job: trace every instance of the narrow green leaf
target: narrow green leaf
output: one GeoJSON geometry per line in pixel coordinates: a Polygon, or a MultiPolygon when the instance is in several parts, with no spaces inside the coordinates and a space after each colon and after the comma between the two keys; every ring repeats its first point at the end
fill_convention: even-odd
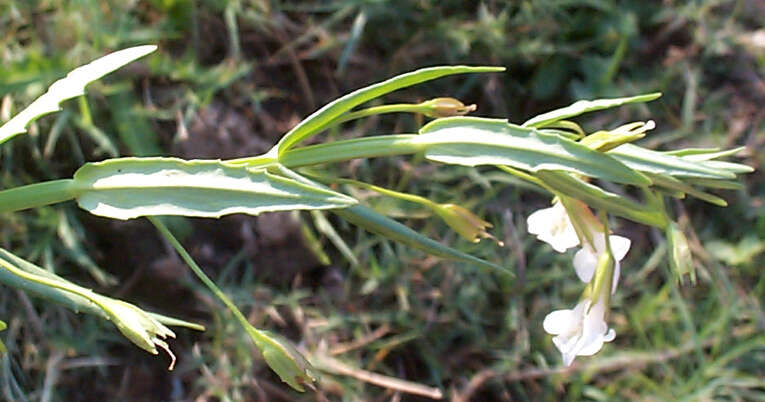
{"type": "Polygon", "coordinates": [[[691,185],[693,185],[718,189],[737,190],[742,190],[746,188],[746,186],[740,182],[729,180],[700,179],[684,179],[683,181],[691,185]]]}
{"type": "MultiPolygon", "coordinates": [[[[331,210],[337,215],[352,223],[364,228],[373,233],[378,234],[433,255],[454,260],[471,263],[487,268],[498,270],[506,274],[511,274],[504,268],[441,244],[427,237],[420,234],[406,226],[375,211],[363,205],[358,204],[347,208],[331,210]]],[[[303,183],[323,188],[323,185],[301,176],[281,165],[276,165],[274,170],[303,183]]]]}
{"type": "Polygon", "coordinates": [[[656,186],[658,186],[693,196],[702,200],[718,206],[725,207],[729,204],[724,199],[697,189],[686,183],[670,176],[649,174],[649,176],[656,186]]]}
{"type": "Polygon", "coordinates": [[[387,217],[363,205],[356,205],[348,208],[331,211],[342,218],[371,232],[380,235],[435,256],[473,264],[484,268],[488,268],[506,274],[512,274],[506,268],[475,257],[439,243],[394,220],[387,217]]]}
{"type": "Polygon", "coordinates": [[[129,63],[154,51],[157,46],[145,45],[121,50],[102,57],[88,64],[72,70],[66,77],[55,82],[49,87],[48,91],[15,116],[0,128],[0,145],[17,134],[25,133],[28,124],[43,115],[61,110],[59,104],[64,101],[84,94],[84,89],[87,84],[129,63]]]}
{"type": "Polygon", "coordinates": [[[638,103],[651,101],[660,97],[662,93],[652,93],[630,97],[590,100],[580,100],[566,107],[541,114],[530,119],[521,125],[524,127],[544,127],[552,123],[580,115],[586,113],[620,106],[631,103],[638,103]]]}
{"type": "Polygon", "coordinates": [[[567,173],[559,171],[542,170],[537,173],[537,177],[555,191],[579,200],[595,208],[604,210],[612,214],[641,223],[661,228],[665,227],[668,222],[666,217],[661,211],[646,205],[642,205],[623,196],[609,192],[567,173]]]}
{"type": "Polygon", "coordinates": [[[503,120],[466,117],[456,117],[437,120],[423,127],[420,136],[412,140],[413,143],[423,145],[427,159],[445,163],[471,166],[484,165],[506,165],[533,172],[540,170],[561,170],[615,182],[640,186],[650,185],[650,180],[641,174],[631,169],[607,154],[595,151],[574,141],[556,135],[542,133],[532,128],[526,128],[510,124],[503,120]]]}
{"type": "Polygon", "coordinates": [[[708,166],[711,161],[705,162],[696,162],[660,152],[650,150],[631,144],[625,144],[605,153],[612,156],[631,168],[642,172],[667,175],[678,178],[734,179],[736,175],[724,170],[708,166]]]}
{"type": "Polygon", "coordinates": [[[396,90],[404,88],[449,75],[469,73],[495,72],[504,71],[504,67],[481,67],[459,66],[440,66],[426,68],[403,74],[381,82],[362,88],[344,96],[326,105],[302,121],[285,135],[277,144],[278,154],[280,156],[294,145],[321,131],[327,124],[345,112],[361,104],[396,90]]]}
{"type": "Polygon", "coordinates": [[[226,214],[241,213],[256,215],[262,212],[307,209],[327,209],[342,208],[355,204],[355,199],[328,189],[313,187],[295,180],[274,175],[262,170],[251,170],[229,166],[219,161],[209,160],[187,161],[175,158],[118,158],[84,165],[75,173],[73,186],[76,190],[78,205],[93,214],[118,219],[129,219],[141,216],[156,215],[179,215],[199,217],[219,217],[226,214]]]}
{"type": "Polygon", "coordinates": [[[731,162],[712,160],[708,160],[706,161],[700,161],[699,163],[707,168],[715,170],[724,171],[728,173],[736,175],[739,174],[744,174],[753,172],[755,169],[747,165],[731,162]]]}
{"type": "Polygon", "coordinates": [[[721,150],[718,148],[692,148],[663,152],[666,154],[681,157],[688,160],[699,161],[716,159],[734,155],[742,151],[747,148],[742,146],[742,147],[733,148],[728,150],[721,150]]]}

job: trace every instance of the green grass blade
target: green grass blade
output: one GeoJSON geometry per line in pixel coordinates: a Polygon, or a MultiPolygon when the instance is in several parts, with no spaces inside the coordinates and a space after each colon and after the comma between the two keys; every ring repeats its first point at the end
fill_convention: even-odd
{"type": "Polygon", "coordinates": [[[650,184],[650,180],[609,155],[593,150],[574,141],[552,134],[546,134],[530,128],[526,128],[510,124],[503,120],[466,117],[456,117],[437,120],[423,127],[420,136],[412,141],[424,146],[426,157],[431,160],[446,163],[471,166],[484,165],[506,165],[529,171],[548,170],[561,170],[620,183],[645,186],[650,184]]]}
{"type": "Polygon", "coordinates": [[[302,121],[285,135],[279,142],[277,146],[279,156],[298,143],[321,131],[327,124],[342,114],[361,104],[396,90],[411,86],[431,80],[450,75],[468,73],[495,72],[504,71],[504,67],[481,67],[459,66],[440,66],[421,69],[400,75],[355,91],[340,98],[326,105],[302,121]]]}
{"type": "Polygon", "coordinates": [[[119,219],[129,219],[141,216],[162,215],[180,215],[198,217],[219,217],[226,214],[241,213],[256,215],[263,212],[310,209],[330,209],[342,208],[355,204],[356,200],[345,195],[323,188],[313,187],[295,180],[274,175],[263,170],[251,170],[229,166],[214,160],[187,161],[175,158],[118,158],[84,165],[75,173],[73,186],[77,194],[77,201],[80,207],[94,214],[119,219]]]}
{"type": "Polygon", "coordinates": [[[102,57],[88,64],[72,70],[66,77],[55,82],[51,85],[46,93],[42,95],[0,128],[0,145],[17,134],[25,133],[28,124],[43,115],[59,111],[61,102],[84,94],[84,90],[86,85],[127,64],[156,50],[156,46],[150,45],[144,45],[121,50],[102,57]]]}
{"type": "Polygon", "coordinates": [[[530,119],[523,123],[522,126],[527,127],[543,127],[558,121],[577,116],[586,113],[620,106],[631,103],[638,103],[651,101],[660,97],[662,93],[651,93],[630,97],[592,100],[580,100],[566,107],[541,114],[530,119]]]}

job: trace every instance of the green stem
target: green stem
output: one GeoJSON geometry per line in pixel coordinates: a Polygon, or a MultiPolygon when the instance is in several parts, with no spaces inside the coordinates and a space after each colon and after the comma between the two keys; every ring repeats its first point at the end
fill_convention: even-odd
{"type": "Polygon", "coordinates": [[[53,288],[62,290],[84,298],[93,303],[103,310],[107,310],[107,308],[91,290],[69,283],[53,279],[30,273],[16,267],[12,264],[4,259],[0,258],[0,266],[16,276],[28,281],[53,288]]]}
{"type": "Polygon", "coordinates": [[[503,165],[497,165],[496,167],[501,170],[505,172],[532,183],[537,185],[542,188],[550,192],[555,193],[553,189],[541,180],[533,175],[511,167],[503,165]]]}
{"type": "Polygon", "coordinates": [[[398,135],[390,135],[367,137],[324,144],[313,145],[287,151],[280,157],[280,163],[287,167],[292,168],[310,165],[343,161],[353,159],[401,155],[417,153],[425,149],[426,144],[419,144],[412,141],[419,136],[410,134],[400,134],[398,135]]]}
{"type": "Polygon", "coordinates": [[[261,331],[251,325],[243,314],[236,306],[208,276],[204,272],[196,263],[178,240],[162,222],[153,216],[147,216],[148,220],[154,225],[163,237],[169,241],[184,261],[191,269],[194,273],[234,315],[243,327],[249,331],[262,342],[271,342],[268,338],[261,333],[261,331]]]}
{"type": "MultiPolygon", "coordinates": [[[[279,161],[275,156],[275,148],[264,154],[252,157],[230,160],[224,163],[235,166],[266,167],[281,163],[283,165],[291,168],[309,165],[343,161],[352,159],[411,154],[422,151],[427,145],[414,142],[418,136],[411,134],[400,134],[368,137],[304,147],[286,152],[279,161]]],[[[0,212],[11,212],[48,205],[73,199],[79,196],[80,191],[76,187],[73,179],[63,179],[22,186],[6,190],[0,192],[0,212]]]]}
{"type": "Polygon", "coordinates": [[[31,184],[1,191],[0,192],[0,213],[5,212],[13,212],[26,209],[44,206],[56,203],[70,200],[75,198],[77,194],[74,188],[74,181],[71,179],[63,179],[31,184]]]}
{"type": "Polygon", "coordinates": [[[303,175],[321,182],[328,183],[335,183],[346,184],[366,189],[394,198],[396,198],[419,204],[434,210],[440,207],[438,204],[424,197],[412,194],[397,191],[381,187],[371,184],[350,179],[329,177],[323,176],[313,173],[303,173],[303,175]]]}
{"type": "Polygon", "coordinates": [[[424,113],[431,109],[430,108],[421,104],[389,104],[385,105],[376,106],[354,112],[350,112],[335,119],[321,129],[325,130],[348,121],[370,116],[375,115],[400,112],[407,113],[424,113]]]}

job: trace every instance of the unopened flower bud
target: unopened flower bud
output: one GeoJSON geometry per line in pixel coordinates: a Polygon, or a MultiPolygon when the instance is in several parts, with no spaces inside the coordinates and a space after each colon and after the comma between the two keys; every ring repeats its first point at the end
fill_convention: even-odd
{"type": "Polygon", "coordinates": [[[667,226],[666,232],[667,244],[669,255],[670,268],[678,280],[681,281],[685,275],[689,276],[691,283],[695,283],[696,279],[694,266],[687,238],[674,221],[667,226]]]}
{"type": "Polygon", "coordinates": [[[176,359],[166,343],[162,340],[168,337],[174,338],[175,334],[168,328],[153,317],[136,306],[123,301],[104,297],[98,297],[99,304],[108,317],[115,325],[121,333],[136,345],[153,354],[159,354],[155,346],[158,346],[167,352],[171,359],[171,362],[168,369],[172,371],[176,359]]]}
{"type": "Polygon", "coordinates": [[[422,106],[426,106],[428,108],[422,113],[429,117],[437,118],[457,116],[462,116],[474,111],[478,108],[475,104],[465,105],[460,101],[454,98],[448,97],[441,97],[432,99],[421,104],[422,106]]]}
{"type": "Polygon", "coordinates": [[[260,330],[250,327],[247,330],[257,345],[270,368],[286,383],[291,387],[297,391],[304,392],[303,384],[312,387],[312,383],[316,380],[316,373],[312,366],[290,341],[283,337],[270,331],[260,330]]]}
{"type": "Polygon", "coordinates": [[[645,136],[645,132],[655,128],[655,123],[651,120],[644,122],[635,122],[624,125],[609,131],[599,131],[589,135],[580,140],[581,144],[597,151],[606,152],[623,144],[632,142],[645,136]]]}
{"type": "MultiPolygon", "coordinates": [[[[492,224],[482,219],[465,208],[454,204],[439,204],[435,211],[445,222],[461,236],[468,240],[476,243],[482,238],[495,238],[485,230],[491,228],[492,224]]],[[[502,246],[502,242],[498,241],[497,243],[502,246]]]]}

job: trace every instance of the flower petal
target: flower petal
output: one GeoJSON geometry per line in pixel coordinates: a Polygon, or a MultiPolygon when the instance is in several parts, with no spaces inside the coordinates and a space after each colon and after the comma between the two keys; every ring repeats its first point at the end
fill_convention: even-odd
{"type": "Polygon", "coordinates": [[[577,350],[576,354],[580,356],[591,356],[595,354],[602,349],[604,342],[604,337],[602,334],[592,337],[594,338],[590,339],[585,343],[577,350]]]}
{"type": "Polygon", "coordinates": [[[543,328],[548,334],[555,335],[565,334],[572,331],[574,329],[579,325],[581,318],[577,316],[573,310],[557,310],[550,313],[546,316],[543,322],[543,328]]]}
{"type": "Polygon", "coordinates": [[[573,264],[576,271],[577,275],[582,282],[589,283],[592,278],[597,267],[598,259],[598,254],[595,253],[589,245],[586,245],[576,253],[574,257],[573,264]]]}
{"type": "Polygon", "coordinates": [[[620,263],[617,261],[614,266],[611,294],[613,295],[615,292],[618,286],[618,282],[620,277],[620,263]]]}
{"type": "Polygon", "coordinates": [[[563,364],[567,367],[571,366],[577,354],[573,353],[563,353],[562,356],[563,364]]]}
{"type": "Polygon", "coordinates": [[[631,245],[631,240],[625,237],[616,235],[610,235],[609,240],[612,252],[614,257],[616,261],[621,261],[626,255],[631,245]]]}
{"type": "Polygon", "coordinates": [[[557,201],[552,207],[541,209],[534,212],[527,219],[527,224],[529,233],[536,235],[539,240],[546,242],[552,246],[555,250],[561,253],[579,244],[579,239],[567,213],[564,206],[557,201]]]}
{"type": "Polygon", "coordinates": [[[592,356],[602,348],[604,343],[612,341],[615,337],[615,330],[609,329],[605,319],[605,315],[607,308],[605,300],[601,297],[593,306],[590,298],[586,298],[581,301],[571,310],[557,310],[547,315],[543,324],[545,330],[549,333],[557,335],[552,340],[555,345],[560,352],[565,366],[570,366],[577,356],[592,356]]]}

